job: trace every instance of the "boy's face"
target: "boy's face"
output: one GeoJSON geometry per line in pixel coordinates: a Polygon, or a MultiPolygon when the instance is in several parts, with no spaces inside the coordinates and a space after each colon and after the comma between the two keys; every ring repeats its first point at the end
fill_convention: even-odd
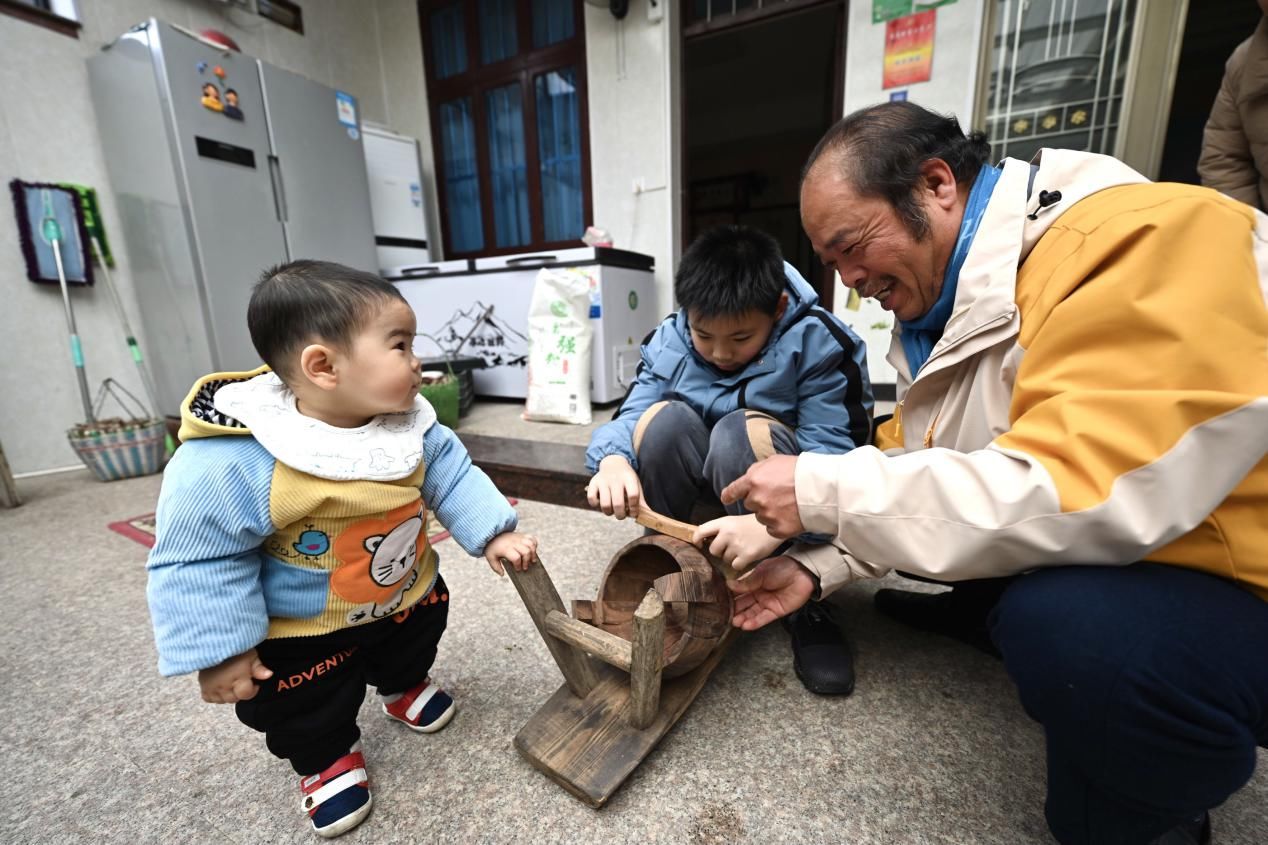
{"type": "Polygon", "coordinates": [[[697,353],[723,372],[735,372],[746,366],[760,353],[785,310],[787,299],[785,293],[775,314],[767,314],[757,310],[752,310],[736,315],[701,318],[689,311],[688,318],[692,343],[697,353]]]}
{"type": "Polygon", "coordinates": [[[416,328],[415,314],[404,301],[391,300],[385,302],[369,320],[343,355],[338,369],[339,379],[334,398],[343,412],[369,419],[376,415],[411,410],[420,385],[420,363],[413,353],[412,349],[416,328]]]}

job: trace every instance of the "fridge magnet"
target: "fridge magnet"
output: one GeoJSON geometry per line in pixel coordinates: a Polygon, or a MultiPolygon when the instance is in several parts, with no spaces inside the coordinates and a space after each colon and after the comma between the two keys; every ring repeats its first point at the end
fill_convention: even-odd
{"type": "Polygon", "coordinates": [[[882,88],[887,89],[930,80],[931,76],[936,22],[936,10],[930,10],[889,21],[886,25],[882,88]]]}
{"type": "Polygon", "coordinates": [[[359,130],[354,126],[348,126],[347,129],[347,133],[350,139],[354,141],[359,140],[359,130]]]}
{"type": "Polygon", "coordinates": [[[224,98],[223,113],[229,118],[240,121],[244,119],[243,113],[239,107],[239,99],[236,90],[232,88],[226,88],[224,92],[224,98]]]}
{"type": "Polygon", "coordinates": [[[336,91],[337,116],[340,123],[350,127],[356,128],[358,123],[357,119],[355,98],[351,95],[341,91],[336,91]]]}
{"type": "Polygon", "coordinates": [[[891,92],[889,96],[889,101],[894,102],[908,100],[908,91],[905,89],[891,92]]]}
{"type": "Polygon", "coordinates": [[[207,82],[202,85],[202,93],[201,104],[207,109],[218,112],[223,112],[224,106],[222,102],[219,90],[215,83],[207,82]]]}

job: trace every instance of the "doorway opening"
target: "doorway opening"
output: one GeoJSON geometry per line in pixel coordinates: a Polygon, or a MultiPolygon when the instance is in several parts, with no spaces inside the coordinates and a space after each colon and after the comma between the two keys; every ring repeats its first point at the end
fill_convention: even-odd
{"type": "Polygon", "coordinates": [[[832,276],[823,272],[799,223],[798,192],[800,170],[813,147],[841,113],[843,104],[844,4],[838,1],[815,4],[789,3],[787,12],[759,17],[738,16],[735,25],[691,26],[684,31],[683,82],[684,246],[712,226],[731,223],[759,228],[775,238],[784,256],[818,292],[825,307],[831,308],[832,276]]]}
{"type": "Polygon", "coordinates": [[[1226,62],[1238,44],[1250,37],[1263,15],[1258,5],[1250,0],[1210,0],[1204,3],[1189,3],[1176,74],[1176,79],[1158,180],[1196,184],[1200,182],[1197,170],[1203,139],[1203,131],[1221,84],[1226,62]]]}

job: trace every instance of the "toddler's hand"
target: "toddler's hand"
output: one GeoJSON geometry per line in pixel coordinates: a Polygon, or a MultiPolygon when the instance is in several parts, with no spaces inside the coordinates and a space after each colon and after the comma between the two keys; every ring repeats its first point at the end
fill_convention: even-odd
{"type": "Polygon", "coordinates": [[[700,546],[712,536],[713,540],[707,547],[709,552],[738,570],[743,570],[771,555],[784,541],[769,534],[765,527],[758,520],[754,514],[737,516],[727,516],[704,523],[697,528],[693,536],[693,543],[700,546]]]}
{"type": "Polygon", "coordinates": [[[484,555],[493,571],[500,576],[504,574],[502,559],[507,560],[517,571],[525,571],[536,559],[537,540],[534,536],[513,532],[504,532],[491,540],[486,546],[484,555]]]}
{"type": "Polygon", "coordinates": [[[641,498],[641,486],[638,475],[627,460],[622,455],[609,455],[600,462],[598,471],[592,478],[586,488],[587,498],[591,507],[599,508],[604,514],[616,516],[617,519],[624,519],[627,515],[633,517],[637,516],[641,498]]]}
{"type": "Polygon", "coordinates": [[[274,673],[259,660],[256,649],[251,650],[227,659],[216,666],[199,671],[198,678],[203,700],[210,703],[232,703],[253,698],[259,689],[254,681],[270,679],[274,673]]]}

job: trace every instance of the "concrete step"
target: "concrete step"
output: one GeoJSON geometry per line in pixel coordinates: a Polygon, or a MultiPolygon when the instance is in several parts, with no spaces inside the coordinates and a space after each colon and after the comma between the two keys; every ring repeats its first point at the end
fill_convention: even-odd
{"type": "Polygon", "coordinates": [[[571,507],[588,508],[584,490],[590,476],[585,469],[585,446],[459,433],[460,438],[475,464],[486,472],[503,495],[571,507]]]}

